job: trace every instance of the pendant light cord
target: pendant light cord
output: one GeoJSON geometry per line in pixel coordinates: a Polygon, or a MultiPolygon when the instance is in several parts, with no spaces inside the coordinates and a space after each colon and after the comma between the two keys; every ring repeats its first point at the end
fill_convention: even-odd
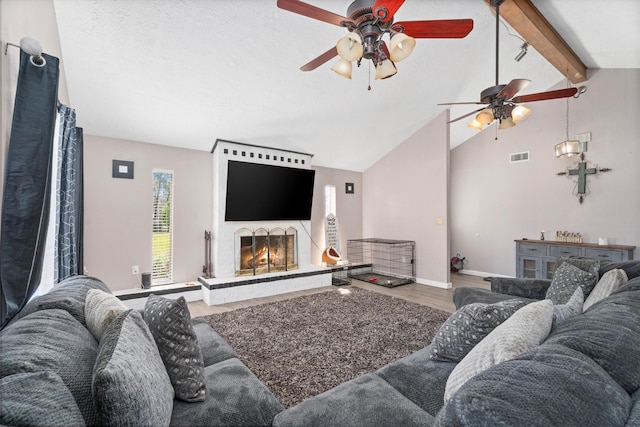
{"type": "MultiPolygon", "coordinates": [[[[568,142],[569,138],[569,99],[567,96],[566,101],[566,139],[568,142]]],[[[570,82],[568,76],[569,71],[567,69],[567,88],[571,88],[570,82]]]]}

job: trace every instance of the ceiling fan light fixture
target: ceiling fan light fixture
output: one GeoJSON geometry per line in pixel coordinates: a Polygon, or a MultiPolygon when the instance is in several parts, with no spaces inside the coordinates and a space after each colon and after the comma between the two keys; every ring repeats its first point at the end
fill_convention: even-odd
{"type": "Polygon", "coordinates": [[[555,155],[558,159],[558,157],[571,157],[577,155],[581,152],[580,142],[577,140],[565,140],[555,145],[555,155]]]}
{"type": "Polygon", "coordinates": [[[361,37],[357,32],[351,32],[337,41],[336,48],[339,56],[343,59],[347,61],[355,61],[361,58],[364,51],[361,37]]]}
{"type": "Polygon", "coordinates": [[[390,59],[394,62],[398,62],[402,60],[407,58],[412,52],[416,44],[416,40],[412,37],[408,36],[401,32],[393,34],[390,41],[390,59]]]}
{"type": "Polygon", "coordinates": [[[397,73],[397,69],[392,61],[388,59],[383,59],[376,67],[375,78],[376,80],[389,78],[397,73]]]}
{"type": "Polygon", "coordinates": [[[352,79],[352,63],[346,60],[341,58],[331,67],[331,69],[340,75],[348,79],[352,79]]]}
{"type": "Polygon", "coordinates": [[[492,110],[489,108],[485,108],[477,114],[475,120],[480,123],[487,125],[494,121],[494,116],[492,110]]]}
{"type": "Polygon", "coordinates": [[[512,127],[515,126],[515,123],[510,116],[506,118],[500,120],[499,129],[507,129],[512,127]]]}
{"type": "Polygon", "coordinates": [[[483,124],[478,121],[477,119],[473,119],[470,123],[469,121],[468,127],[475,129],[479,131],[482,131],[483,124]]]}
{"type": "Polygon", "coordinates": [[[514,123],[516,123],[516,124],[525,119],[531,114],[532,110],[524,106],[520,105],[514,107],[511,113],[511,117],[514,123]]]}

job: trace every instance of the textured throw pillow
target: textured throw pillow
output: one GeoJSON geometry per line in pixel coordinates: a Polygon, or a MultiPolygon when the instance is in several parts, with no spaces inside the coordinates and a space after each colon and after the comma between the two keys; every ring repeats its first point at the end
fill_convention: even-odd
{"type": "Polygon", "coordinates": [[[189,402],[204,401],[206,396],[206,387],[204,377],[204,367],[202,353],[194,330],[186,301],[184,297],[173,300],[150,294],[145,306],[144,317],[152,333],[172,384],[177,398],[189,402]]]}
{"type": "Polygon", "coordinates": [[[492,304],[478,303],[467,304],[459,309],[444,322],[434,337],[431,347],[430,360],[459,362],[468,354],[470,350],[492,331],[519,309],[526,304],[522,300],[513,299],[492,304]]]}
{"type": "Polygon", "coordinates": [[[591,291],[597,279],[597,275],[584,271],[570,263],[563,263],[555,270],[551,284],[548,289],[546,295],[546,299],[550,299],[555,304],[563,304],[567,303],[575,291],[577,287],[581,287],[584,295],[591,291]]]}
{"type": "Polygon", "coordinates": [[[587,309],[592,305],[601,300],[607,297],[616,290],[627,282],[628,280],[627,276],[624,270],[620,269],[614,269],[605,273],[600,279],[584,303],[583,311],[587,309]]]}
{"type": "Polygon", "coordinates": [[[444,401],[448,402],[452,395],[467,381],[474,376],[497,364],[514,358],[541,343],[549,334],[551,327],[553,315],[553,303],[549,300],[543,300],[524,306],[503,323],[496,328],[470,351],[468,355],[455,367],[447,381],[445,390],[444,401]]]}
{"type": "Polygon", "coordinates": [[[586,299],[590,293],[595,286],[600,276],[599,272],[601,264],[600,260],[588,258],[580,257],[559,257],[559,264],[568,263],[582,270],[592,274],[594,278],[590,283],[584,283],[580,286],[583,288],[584,296],[586,299]]]}
{"type": "Polygon", "coordinates": [[[553,316],[552,329],[553,329],[568,319],[583,312],[584,295],[581,287],[578,287],[572,296],[566,304],[554,305],[553,310],[553,316]]]}
{"type": "Polygon", "coordinates": [[[87,292],[84,309],[85,321],[88,329],[93,334],[97,341],[100,341],[104,331],[108,326],[118,315],[127,310],[127,308],[115,295],[96,289],[92,289],[87,292]]]}
{"type": "Polygon", "coordinates": [[[116,317],[107,328],[103,335],[95,365],[92,386],[93,395],[98,415],[98,424],[110,426],[133,426],[137,425],[154,426],[169,426],[173,407],[174,391],[154,340],[145,322],[137,311],[129,310],[116,317]]]}

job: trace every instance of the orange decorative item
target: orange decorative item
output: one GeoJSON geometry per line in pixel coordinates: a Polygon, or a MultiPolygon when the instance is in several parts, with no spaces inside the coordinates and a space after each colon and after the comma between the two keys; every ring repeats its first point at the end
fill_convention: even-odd
{"type": "Polygon", "coordinates": [[[341,255],[334,247],[330,246],[323,252],[322,257],[322,261],[329,264],[335,264],[341,259],[341,255]]]}

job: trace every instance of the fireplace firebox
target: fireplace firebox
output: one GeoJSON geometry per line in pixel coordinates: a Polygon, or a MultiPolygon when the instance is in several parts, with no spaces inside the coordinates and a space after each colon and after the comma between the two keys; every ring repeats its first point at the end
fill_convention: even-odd
{"type": "Polygon", "coordinates": [[[294,270],[298,268],[297,249],[297,232],[295,228],[291,227],[286,229],[280,228],[267,229],[263,228],[252,230],[245,228],[236,231],[236,252],[235,275],[240,276],[258,275],[267,273],[294,270]]]}

